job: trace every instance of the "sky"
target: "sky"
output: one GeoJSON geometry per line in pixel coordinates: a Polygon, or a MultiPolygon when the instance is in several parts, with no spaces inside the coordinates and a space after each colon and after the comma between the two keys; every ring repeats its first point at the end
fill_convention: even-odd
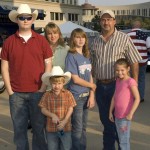
{"type": "Polygon", "coordinates": [[[87,2],[89,3],[96,6],[101,6],[99,5],[104,6],[113,6],[117,5],[115,6],[120,5],[126,5],[135,4],[147,2],[150,2],[150,0],[78,0],[80,5],[81,4],[85,3],[85,1],[89,1],[87,2]]]}

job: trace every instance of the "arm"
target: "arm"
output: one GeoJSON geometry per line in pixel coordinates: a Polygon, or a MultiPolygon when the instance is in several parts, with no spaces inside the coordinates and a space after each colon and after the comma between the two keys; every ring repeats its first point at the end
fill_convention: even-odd
{"type": "MultiPolygon", "coordinates": [[[[50,72],[52,68],[52,61],[51,57],[47,59],[46,58],[44,62],[45,64],[45,72],[50,72]]],[[[42,82],[41,89],[40,87],[39,92],[44,92],[45,91],[47,86],[43,83],[42,82]]]]}
{"type": "Polygon", "coordinates": [[[109,117],[110,121],[114,122],[113,114],[114,106],[114,95],[112,98],[110,107],[109,112],[109,117]]]}
{"type": "Polygon", "coordinates": [[[71,105],[68,109],[67,113],[65,117],[62,121],[59,121],[59,123],[57,127],[58,127],[58,130],[62,130],[68,121],[71,116],[73,111],[73,107],[71,105]]]}
{"type": "Polygon", "coordinates": [[[91,90],[95,91],[96,87],[97,86],[93,83],[86,81],[85,80],[81,78],[77,75],[72,74],[71,76],[74,83],[79,85],[82,86],[86,87],[91,88],[91,90]]]}
{"type": "Polygon", "coordinates": [[[52,118],[52,122],[57,124],[59,121],[59,120],[58,116],[53,113],[52,113],[48,110],[46,108],[42,107],[41,110],[42,114],[43,114],[48,117],[52,118]]]}
{"type": "Polygon", "coordinates": [[[135,99],[134,98],[134,102],[132,108],[129,113],[126,117],[126,119],[131,120],[132,120],[133,116],[133,115],[135,112],[139,104],[140,100],[139,92],[137,86],[131,86],[131,91],[135,99]]]}
{"type": "Polygon", "coordinates": [[[131,65],[132,75],[136,82],[138,83],[138,77],[139,67],[139,63],[137,62],[132,64],[131,65]]]}
{"type": "MultiPolygon", "coordinates": [[[[87,106],[89,109],[94,107],[95,105],[94,91],[92,90],[90,90],[90,93],[88,101],[87,106]]],[[[93,83],[93,78],[91,74],[91,81],[89,82],[93,83]]]]}
{"type": "Polygon", "coordinates": [[[12,95],[14,92],[13,93],[12,88],[10,82],[9,69],[9,62],[5,60],[1,60],[1,65],[2,75],[6,88],[7,91],[9,95],[12,95]]]}

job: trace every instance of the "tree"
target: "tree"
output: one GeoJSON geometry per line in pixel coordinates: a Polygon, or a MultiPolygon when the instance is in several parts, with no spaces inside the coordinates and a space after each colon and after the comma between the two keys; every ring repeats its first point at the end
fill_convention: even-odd
{"type": "Polygon", "coordinates": [[[101,18],[97,15],[95,15],[95,16],[91,21],[91,22],[93,25],[93,30],[100,32],[101,28],[99,23],[100,19],[101,18]]]}

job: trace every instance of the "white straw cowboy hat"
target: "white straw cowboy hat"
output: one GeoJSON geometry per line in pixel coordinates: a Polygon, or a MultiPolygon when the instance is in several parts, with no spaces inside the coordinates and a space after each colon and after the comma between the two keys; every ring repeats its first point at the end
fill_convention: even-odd
{"type": "Polygon", "coordinates": [[[61,68],[60,66],[55,66],[53,67],[51,72],[47,72],[42,75],[41,79],[45,85],[46,85],[50,86],[50,82],[49,81],[50,77],[59,76],[61,76],[65,78],[65,82],[64,85],[68,83],[70,81],[71,77],[71,73],[69,72],[65,72],[64,74],[64,72],[61,68]]]}
{"type": "Polygon", "coordinates": [[[28,4],[22,4],[17,8],[19,9],[10,11],[9,16],[9,18],[11,21],[16,23],[16,19],[18,15],[24,14],[28,14],[32,15],[33,19],[34,22],[38,16],[38,12],[36,9],[32,14],[31,9],[28,4]]]}

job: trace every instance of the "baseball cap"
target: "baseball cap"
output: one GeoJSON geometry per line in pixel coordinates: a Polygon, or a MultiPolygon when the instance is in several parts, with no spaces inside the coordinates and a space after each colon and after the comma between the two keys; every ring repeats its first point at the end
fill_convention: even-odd
{"type": "Polygon", "coordinates": [[[100,19],[104,14],[108,14],[113,18],[115,18],[115,15],[113,11],[111,10],[103,10],[100,15],[100,19]]]}

